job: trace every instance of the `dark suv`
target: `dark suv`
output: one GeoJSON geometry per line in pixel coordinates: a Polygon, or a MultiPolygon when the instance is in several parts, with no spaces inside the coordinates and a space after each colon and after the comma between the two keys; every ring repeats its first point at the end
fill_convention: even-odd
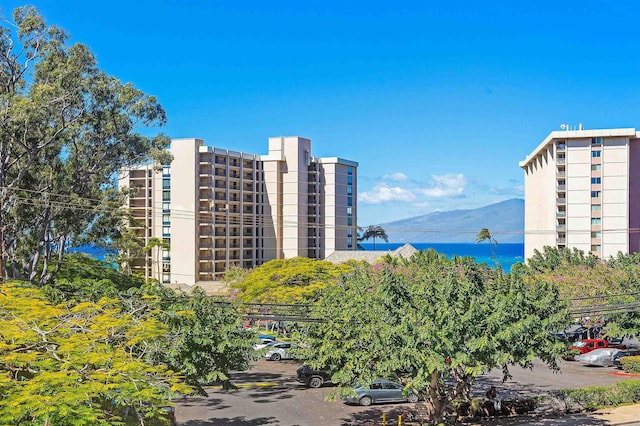
{"type": "Polygon", "coordinates": [[[318,388],[322,386],[325,382],[331,382],[331,378],[332,374],[330,370],[320,369],[317,370],[312,368],[308,365],[301,365],[296,371],[296,381],[305,384],[309,387],[314,388],[318,388]]]}
{"type": "Polygon", "coordinates": [[[639,356],[640,354],[640,349],[627,349],[616,353],[613,357],[612,361],[614,365],[614,366],[620,369],[622,368],[622,364],[621,359],[622,358],[626,356],[639,356]]]}

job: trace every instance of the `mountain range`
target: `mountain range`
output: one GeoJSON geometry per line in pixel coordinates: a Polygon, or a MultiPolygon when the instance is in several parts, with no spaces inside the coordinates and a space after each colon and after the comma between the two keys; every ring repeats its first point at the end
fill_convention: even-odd
{"type": "Polygon", "coordinates": [[[434,212],[423,215],[386,223],[379,224],[387,233],[390,243],[476,243],[476,236],[482,228],[487,228],[498,243],[524,243],[524,199],[511,199],[475,209],[434,212]]]}

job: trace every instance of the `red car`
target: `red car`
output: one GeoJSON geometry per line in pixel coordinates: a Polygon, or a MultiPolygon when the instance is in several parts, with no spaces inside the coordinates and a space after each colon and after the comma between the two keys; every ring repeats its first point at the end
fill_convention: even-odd
{"type": "MultiPolygon", "coordinates": [[[[596,349],[607,348],[611,348],[626,349],[626,345],[618,344],[611,343],[610,341],[603,339],[584,339],[573,344],[567,348],[575,353],[584,354],[592,351],[596,349]]],[[[573,359],[573,354],[571,354],[567,356],[566,355],[565,359],[573,359]]]]}

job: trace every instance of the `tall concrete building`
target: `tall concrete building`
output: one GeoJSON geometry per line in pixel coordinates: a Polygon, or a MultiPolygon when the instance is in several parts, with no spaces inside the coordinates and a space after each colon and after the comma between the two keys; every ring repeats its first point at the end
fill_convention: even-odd
{"type": "Polygon", "coordinates": [[[199,139],[172,139],[170,150],[174,158],[170,166],[163,167],[162,172],[156,171],[150,165],[120,172],[120,188],[131,188],[128,204],[133,220],[131,228],[140,238],[141,244],[148,245],[152,237],[164,242],[166,247],[158,246],[149,251],[145,258],[133,260],[131,266],[140,273],[167,283],[192,284],[219,280],[230,267],[251,268],[269,260],[300,256],[321,259],[336,250],[355,250],[357,246],[357,163],[339,158],[315,158],[311,152],[311,140],[299,137],[269,137],[267,155],[248,154],[207,146],[199,139]]]}
{"type": "Polygon", "coordinates": [[[542,250],[544,246],[576,248],[603,258],[614,256],[619,252],[627,253],[640,251],[640,134],[633,128],[594,130],[583,130],[581,125],[577,130],[553,131],[520,165],[525,174],[525,258],[531,257],[535,249],[542,250]]]}

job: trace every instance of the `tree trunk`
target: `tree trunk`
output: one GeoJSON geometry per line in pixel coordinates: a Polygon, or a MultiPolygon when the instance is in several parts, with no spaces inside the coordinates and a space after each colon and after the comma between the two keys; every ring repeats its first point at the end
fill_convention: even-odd
{"type": "Polygon", "coordinates": [[[430,420],[436,424],[443,423],[445,416],[448,403],[448,399],[446,396],[446,392],[443,392],[442,385],[442,380],[438,371],[431,372],[431,381],[426,392],[428,393],[427,404],[430,420]]]}

